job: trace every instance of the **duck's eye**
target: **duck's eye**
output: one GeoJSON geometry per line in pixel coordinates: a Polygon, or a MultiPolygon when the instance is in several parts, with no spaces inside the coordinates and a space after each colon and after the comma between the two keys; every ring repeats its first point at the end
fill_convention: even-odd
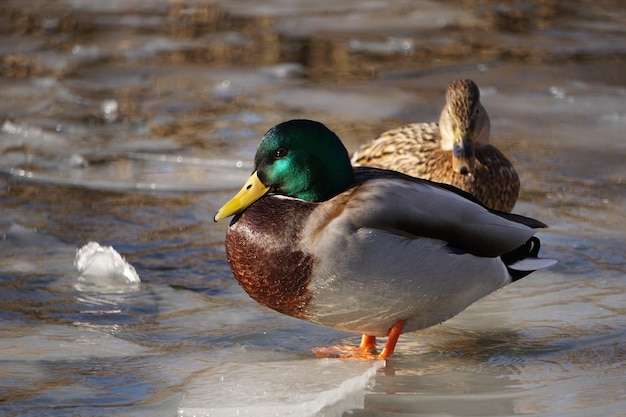
{"type": "Polygon", "coordinates": [[[274,153],[274,157],[275,159],[279,159],[284,158],[287,154],[288,153],[286,149],[284,148],[278,148],[274,153]]]}

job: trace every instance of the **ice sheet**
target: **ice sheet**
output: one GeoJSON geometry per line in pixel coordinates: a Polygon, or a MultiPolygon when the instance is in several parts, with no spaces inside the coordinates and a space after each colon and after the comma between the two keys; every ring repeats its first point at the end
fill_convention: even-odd
{"type": "MultiPolygon", "coordinates": [[[[149,350],[137,344],[121,339],[110,333],[104,332],[95,326],[79,325],[74,326],[50,325],[33,326],[26,324],[22,324],[22,328],[19,334],[14,334],[9,337],[0,337],[0,361],[19,361],[23,367],[26,362],[37,363],[41,361],[48,361],[63,360],[78,361],[90,358],[119,358],[144,355],[149,350]]],[[[11,366],[8,362],[2,366],[11,366]]]]}
{"type": "Polygon", "coordinates": [[[332,359],[303,360],[238,363],[225,363],[196,376],[185,390],[187,394],[182,402],[178,412],[178,417],[275,416],[310,416],[323,410],[326,416],[341,416],[344,411],[356,408],[363,408],[365,389],[373,376],[384,365],[384,361],[372,361],[332,359]]]}

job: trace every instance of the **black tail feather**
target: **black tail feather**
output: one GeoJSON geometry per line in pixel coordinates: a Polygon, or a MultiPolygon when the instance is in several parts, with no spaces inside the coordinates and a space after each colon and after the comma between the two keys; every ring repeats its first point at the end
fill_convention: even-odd
{"type": "Polygon", "coordinates": [[[537,237],[533,236],[523,245],[514,250],[503,255],[500,256],[506,266],[508,271],[511,276],[513,281],[516,281],[528,275],[534,271],[532,270],[522,270],[509,267],[514,264],[528,258],[538,258],[539,251],[541,246],[540,241],[537,237]]]}

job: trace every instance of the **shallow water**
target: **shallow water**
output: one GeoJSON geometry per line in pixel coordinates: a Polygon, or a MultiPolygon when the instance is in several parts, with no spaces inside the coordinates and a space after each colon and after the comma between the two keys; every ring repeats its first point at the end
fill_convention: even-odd
{"type": "Polygon", "coordinates": [[[5,2],[0,6],[0,173],[0,303],[0,409],[3,415],[147,415],[282,415],[619,416],[626,405],[626,181],[624,129],[626,125],[626,9],[619,1],[591,2],[444,3],[409,0],[389,2],[271,2],[252,6],[247,2],[97,2],[93,1],[5,2]],[[406,122],[436,120],[448,81],[467,76],[477,81],[492,122],[493,142],[513,160],[522,178],[522,195],[514,211],[544,220],[551,227],[540,233],[545,253],[560,263],[489,296],[445,324],[401,337],[395,355],[386,363],[314,358],[310,347],[359,342],[359,336],[330,330],[271,312],[249,299],[233,280],[222,245],[227,222],[212,223],[214,212],[246,179],[259,138],[271,125],[297,116],[321,120],[338,133],[351,151],[384,130],[406,122]],[[112,293],[78,291],[73,263],[76,250],[91,240],[114,247],[134,266],[143,282],[138,289],[112,293]]]}

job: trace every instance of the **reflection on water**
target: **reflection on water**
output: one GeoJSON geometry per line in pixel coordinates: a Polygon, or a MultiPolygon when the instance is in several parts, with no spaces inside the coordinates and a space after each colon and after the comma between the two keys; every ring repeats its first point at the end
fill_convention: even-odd
{"type": "Polygon", "coordinates": [[[298,415],[493,415],[618,416],[624,412],[625,354],[626,201],[623,130],[626,119],[624,8],[621,2],[440,2],[399,0],[390,2],[177,2],[154,0],[121,2],[5,2],[0,7],[0,234],[0,408],[3,415],[231,415],[244,409],[259,416],[293,411],[298,415]],[[338,133],[351,151],[386,129],[408,122],[437,120],[449,80],[469,76],[481,86],[481,99],[491,115],[493,142],[513,160],[522,179],[521,197],[514,211],[544,220],[551,227],[540,233],[545,253],[560,263],[489,296],[442,326],[401,337],[396,353],[382,370],[378,364],[320,361],[309,352],[310,347],[358,342],[358,336],[329,330],[270,312],[251,301],[233,281],[222,246],[226,224],[213,224],[213,213],[249,175],[258,139],[271,126],[294,116],[321,120],[338,133]],[[136,291],[120,294],[80,291],[75,286],[78,274],[73,265],[76,250],[91,240],[116,249],[136,268],[142,282],[136,291]]]}

